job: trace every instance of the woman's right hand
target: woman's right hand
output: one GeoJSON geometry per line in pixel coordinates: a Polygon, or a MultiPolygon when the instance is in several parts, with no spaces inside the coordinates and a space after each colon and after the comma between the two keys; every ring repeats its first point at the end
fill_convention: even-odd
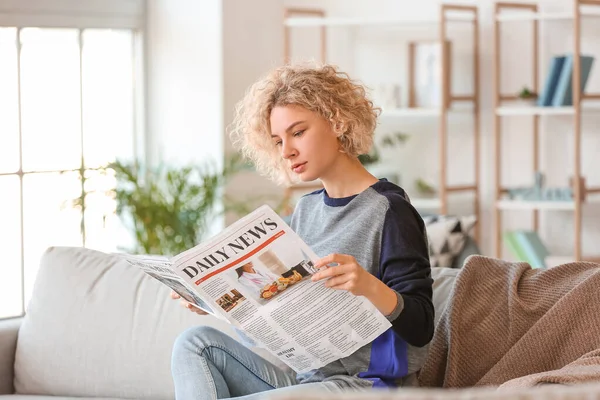
{"type": "Polygon", "coordinates": [[[180,302],[180,303],[183,307],[199,315],[207,315],[208,313],[193,305],[185,300],[181,299],[182,298],[176,293],[177,292],[171,291],[170,297],[175,300],[180,299],[182,300],[180,302]]]}

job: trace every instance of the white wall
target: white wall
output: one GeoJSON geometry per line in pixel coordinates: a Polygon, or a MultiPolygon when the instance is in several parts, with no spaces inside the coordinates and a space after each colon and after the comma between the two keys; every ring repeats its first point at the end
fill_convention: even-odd
{"type": "MultiPolygon", "coordinates": [[[[282,46],[281,35],[273,33],[281,31],[283,12],[283,5],[274,6],[271,0],[258,0],[250,2],[241,0],[212,0],[208,1],[182,0],[148,0],[147,52],[148,70],[148,97],[147,112],[149,161],[154,164],[162,162],[184,164],[190,162],[214,161],[221,165],[226,154],[233,152],[229,141],[225,134],[226,128],[232,121],[235,103],[240,100],[246,88],[281,59],[282,46]]],[[[237,199],[258,196],[262,199],[280,196],[282,190],[251,172],[244,172],[233,180],[225,189],[226,196],[237,199]]],[[[225,221],[219,221],[213,229],[218,229],[225,221]]],[[[230,216],[229,221],[236,217],[230,216]]]]}
{"type": "MultiPolygon", "coordinates": [[[[270,69],[280,64],[283,57],[283,6],[280,1],[266,0],[224,0],[223,5],[223,38],[224,60],[223,66],[224,76],[224,126],[229,126],[232,122],[236,103],[241,100],[247,88],[270,69]]],[[[235,200],[248,199],[250,207],[258,206],[265,202],[275,204],[281,196],[282,189],[252,171],[245,171],[234,178],[226,188],[226,195],[235,200]]],[[[228,137],[224,137],[224,144],[228,155],[234,152],[228,137]]],[[[229,214],[226,223],[235,221],[235,216],[229,214]]]]}
{"type": "Polygon", "coordinates": [[[149,158],[152,163],[164,162],[185,164],[191,161],[198,162],[210,160],[220,165],[223,158],[223,71],[222,6],[221,1],[213,0],[200,1],[192,0],[148,0],[147,5],[147,91],[148,95],[147,112],[147,121],[149,140],[149,158]]]}

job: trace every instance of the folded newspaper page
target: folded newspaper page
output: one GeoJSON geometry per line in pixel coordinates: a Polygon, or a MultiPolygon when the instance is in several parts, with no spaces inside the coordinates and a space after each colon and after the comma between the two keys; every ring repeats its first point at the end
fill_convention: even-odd
{"type": "Polygon", "coordinates": [[[318,368],[338,359],[348,356],[380,335],[392,326],[368,299],[340,290],[325,287],[325,281],[312,282],[309,277],[316,272],[314,262],[319,258],[281,218],[269,206],[263,206],[230,226],[217,236],[168,260],[129,256],[128,261],[171,288],[192,304],[219,318],[226,320],[241,330],[253,340],[299,373],[318,368]]]}

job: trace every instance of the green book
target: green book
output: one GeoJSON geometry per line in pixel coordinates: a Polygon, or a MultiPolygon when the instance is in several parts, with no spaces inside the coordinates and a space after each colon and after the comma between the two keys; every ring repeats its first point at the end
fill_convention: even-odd
{"type": "Polygon", "coordinates": [[[527,262],[534,268],[546,268],[545,258],[550,254],[546,247],[541,240],[536,231],[516,231],[514,233],[521,251],[524,253],[527,262]]]}
{"type": "Polygon", "coordinates": [[[521,247],[521,246],[515,232],[508,231],[503,234],[505,244],[506,244],[510,252],[515,256],[518,261],[528,262],[526,255],[521,247]]]}

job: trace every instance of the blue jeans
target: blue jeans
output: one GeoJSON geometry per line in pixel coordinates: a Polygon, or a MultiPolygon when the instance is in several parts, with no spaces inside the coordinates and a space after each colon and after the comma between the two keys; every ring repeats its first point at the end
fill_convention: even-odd
{"type": "Polygon", "coordinates": [[[343,391],[342,387],[333,381],[302,384],[298,384],[295,374],[285,371],[265,360],[234,339],[216,329],[204,326],[199,326],[187,330],[178,337],[174,346],[171,366],[177,400],[204,400],[222,399],[235,397],[246,400],[262,399],[266,394],[295,393],[308,390],[332,391],[343,391]]]}

